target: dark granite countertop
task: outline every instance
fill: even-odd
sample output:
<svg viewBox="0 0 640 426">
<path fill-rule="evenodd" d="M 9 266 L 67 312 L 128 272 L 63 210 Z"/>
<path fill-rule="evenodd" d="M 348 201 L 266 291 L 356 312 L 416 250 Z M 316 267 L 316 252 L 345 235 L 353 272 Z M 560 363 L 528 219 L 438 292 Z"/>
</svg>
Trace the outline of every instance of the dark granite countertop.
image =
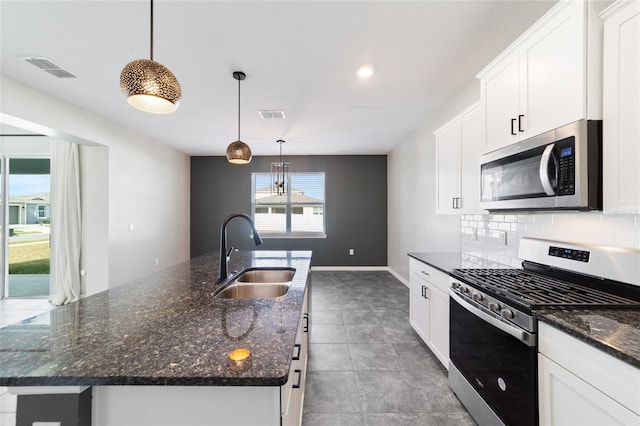
<svg viewBox="0 0 640 426">
<path fill-rule="evenodd" d="M 105 385 L 225 385 L 278 386 L 286 383 L 311 260 L 311 251 L 256 251 L 234 253 L 229 264 L 229 271 L 240 271 L 249 267 L 282 266 L 298 269 L 287 295 L 274 299 L 214 299 L 211 294 L 215 290 L 218 266 L 217 252 L 205 255 L 134 281 L 54 309 L 35 321 L 10 325 L 0 329 L 0 386 Z M 238 348 L 248 348 L 251 352 L 251 367 L 243 372 L 234 371 L 228 364 L 228 354 Z"/>
<path fill-rule="evenodd" d="M 512 267 L 466 253 L 454 252 L 436 252 L 432 253 L 424 252 L 409 252 L 408 256 L 427 264 L 449 275 L 455 269 L 486 268 L 512 268 Z"/>
<path fill-rule="evenodd" d="M 622 309 L 562 309 L 552 310 L 535 311 L 534 315 L 541 321 L 550 324 L 607 353 L 640 369 L 640 310 Z"/>
</svg>

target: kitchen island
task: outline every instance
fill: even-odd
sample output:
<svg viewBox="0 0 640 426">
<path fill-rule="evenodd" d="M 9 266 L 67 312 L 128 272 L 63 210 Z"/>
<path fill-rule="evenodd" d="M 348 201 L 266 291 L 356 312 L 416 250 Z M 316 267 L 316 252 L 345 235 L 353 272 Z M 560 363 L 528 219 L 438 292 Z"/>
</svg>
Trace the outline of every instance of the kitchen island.
<svg viewBox="0 0 640 426">
<path fill-rule="evenodd" d="M 280 424 L 280 416 L 287 414 L 291 388 L 304 389 L 303 368 L 292 369 L 293 358 L 300 358 L 298 336 L 308 326 L 307 307 L 311 251 L 254 251 L 232 253 L 229 270 L 238 273 L 247 268 L 286 267 L 297 269 L 285 296 L 271 299 L 217 299 L 211 295 L 220 285 L 214 284 L 218 275 L 218 254 L 211 253 L 127 284 L 91 296 L 44 314 L 49 316 L 48 325 L 35 327 L 19 324 L 0 329 L 0 385 L 10 387 L 18 394 L 44 386 L 48 392 L 58 387 L 76 386 L 93 388 L 92 417 L 94 424 L 168 424 L 177 419 L 182 424 L 197 424 L 206 419 L 209 424 L 224 424 L 251 422 L 259 411 L 259 396 L 265 396 L 267 406 L 277 406 L 277 412 L 258 416 L 263 424 Z M 250 349 L 250 360 L 237 363 L 230 361 L 229 354 L 238 349 Z M 20 400 L 17 416 L 20 425 Z"/>
</svg>

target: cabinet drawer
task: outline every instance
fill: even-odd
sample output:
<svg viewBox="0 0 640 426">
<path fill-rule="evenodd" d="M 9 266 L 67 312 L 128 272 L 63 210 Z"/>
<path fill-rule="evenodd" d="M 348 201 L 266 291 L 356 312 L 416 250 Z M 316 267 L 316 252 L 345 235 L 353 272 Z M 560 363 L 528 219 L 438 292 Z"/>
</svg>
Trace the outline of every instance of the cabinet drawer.
<svg viewBox="0 0 640 426">
<path fill-rule="evenodd" d="M 640 415 L 640 370 L 582 341 L 545 323 L 539 323 L 539 352 L 563 367 L 592 386 L 635 413 Z"/>
<path fill-rule="evenodd" d="M 422 278 L 443 291 L 448 293 L 449 285 L 449 275 L 439 270 L 416 259 L 410 257 L 410 272 Z"/>
</svg>

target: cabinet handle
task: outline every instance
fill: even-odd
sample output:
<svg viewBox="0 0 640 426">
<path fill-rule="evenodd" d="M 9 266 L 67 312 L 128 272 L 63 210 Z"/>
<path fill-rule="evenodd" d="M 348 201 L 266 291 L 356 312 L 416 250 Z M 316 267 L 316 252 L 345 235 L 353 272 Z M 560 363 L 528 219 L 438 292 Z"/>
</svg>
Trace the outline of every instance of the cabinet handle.
<svg viewBox="0 0 640 426">
<path fill-rule="evenodd" d="M 303 315 L 304 321 L 305 319 L 305 324 L 303 330 L 304 333 L 308 333 L 309 329 L 309 315 L 310 314 L 306 313 Z"/>
<path fill-rule="evenodd" d="M 431 274 L 426 271 L 422 270 L 421 273 L 427 276 L 431 276 L 429 275 Z"/>
<path fill-rule="evenodd" d="M 522 118 L 524 118 L 524 115 L 519 115 L 518 118 L 518 131 L 520 132 L 524 132 L 523 128 L 522 127 Z"/>
<path fill-rule="evenodd" d="M 452 199 L 452 209 L 456 209 L 456 199 L 454 196 Z"/>
<path fill-rule="evenodd" d="M 514 125 L 516 121 L 516 119 L 514 118 L 512 119 L 511 120 L 511 135 L 516 135 L 516 133 L 514 129 Z"/>
<path fill-rule="evenodd" d="M 297 354 L 292 357 L 292 360 L 298 360 L 300 359 L 301 351 L 301 344 L 294 344 L 294 349 L 297 348 Z"/>
<path fill-rule="evenodd" d="M 298 374 L 297 382 L 291 386 L 293 387 L 291 388 L 297 389 L 301 387 L 302 374 L 302 370 L 300 369 L 295 369 L 294 372 L 294 374 Z"/>
<path fill-rule="evenodd" d="M 425 285 L 424 288 L 424 292 L 423 297 L 426 299 L 430 298 L 428 296 L 428 289 Z"/>
</svg>

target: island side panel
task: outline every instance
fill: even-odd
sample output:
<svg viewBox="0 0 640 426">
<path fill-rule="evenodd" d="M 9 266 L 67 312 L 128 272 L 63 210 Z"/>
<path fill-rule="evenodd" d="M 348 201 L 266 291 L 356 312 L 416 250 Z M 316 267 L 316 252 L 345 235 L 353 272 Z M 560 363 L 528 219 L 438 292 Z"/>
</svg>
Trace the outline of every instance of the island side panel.
<svg viewBox="0 0 640 426">
<path fill-rule="evenodd" d="M 92 426 L 172 426 L 176 425 L 193 426 L 206 424 L 213 426 L 237 426 L 250 424 L 257 426 L 279 426 L 281 413 L 280 408 L 280 387 L 226 386 L 215 387 L 205 386 L 93 386 L 93 413 Z"/>
</svg>

